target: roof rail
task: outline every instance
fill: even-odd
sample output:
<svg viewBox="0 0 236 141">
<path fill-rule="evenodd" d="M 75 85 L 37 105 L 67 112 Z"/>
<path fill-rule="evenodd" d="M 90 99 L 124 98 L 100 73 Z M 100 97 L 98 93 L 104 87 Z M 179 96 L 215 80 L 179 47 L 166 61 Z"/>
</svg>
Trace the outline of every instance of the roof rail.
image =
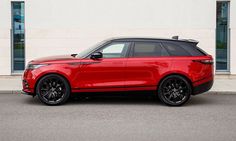
<svg viewBox="0 0 236 141">
<path fill-rule="evenodd" d="M 195 43 L 199 43 L 199 41 L 192 39 L 182 39 L 180 40 L 185 41 Z"/>
<path fill-rule="evenodd" d="M 178 40 L 179 38 L 179 36 L 172 36 L 172 39 Z"/>
<path fill-rule="evenodd" d="M 193 44 L 198 44 L 199 42 L 199 41 L 192 39 L 179 39 L 179 36 L 172 36 L 172 39 L 181 41 L 190 42 L 195 43 Z"/>
</svg>

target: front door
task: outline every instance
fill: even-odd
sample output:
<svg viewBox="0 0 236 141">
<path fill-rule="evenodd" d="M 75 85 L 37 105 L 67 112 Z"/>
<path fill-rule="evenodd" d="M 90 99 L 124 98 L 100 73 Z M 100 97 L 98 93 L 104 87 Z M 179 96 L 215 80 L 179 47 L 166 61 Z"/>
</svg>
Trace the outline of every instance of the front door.
<svg viewBox="0 0 236 141">
<path fill-rule="evenodd" d="M 114 42 L 107 45 L 96 51 L 96 52 L 100 52 L 103 53 L 103 57 L 99 59 L 92 59 L 88 57 L 88 58 L 82 60 L 78 76 L 78 88 L 84 89 L 88 89 L 93 88 L 93 89 L 98 88 L 123 88 L 124 86 L 124 75 L 125 65 L 127 58 L 126 58 L 128 47 L 129 49 L 129 43 L 119 42 Z"/>
</svg>

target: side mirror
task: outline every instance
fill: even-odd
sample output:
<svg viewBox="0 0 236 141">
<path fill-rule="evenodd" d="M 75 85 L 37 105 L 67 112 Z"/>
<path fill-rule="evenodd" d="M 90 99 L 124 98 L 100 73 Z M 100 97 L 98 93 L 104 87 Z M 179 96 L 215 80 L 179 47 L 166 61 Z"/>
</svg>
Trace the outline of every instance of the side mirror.
<svg viewBox="0 0 236 141">
<path fill-rule="evenodd" d="M 92 54 L 90 58 L 93 59 L 98 59 L 103 57 L 103 54 L 100 52 L 96 52 Z"/>
</svg>

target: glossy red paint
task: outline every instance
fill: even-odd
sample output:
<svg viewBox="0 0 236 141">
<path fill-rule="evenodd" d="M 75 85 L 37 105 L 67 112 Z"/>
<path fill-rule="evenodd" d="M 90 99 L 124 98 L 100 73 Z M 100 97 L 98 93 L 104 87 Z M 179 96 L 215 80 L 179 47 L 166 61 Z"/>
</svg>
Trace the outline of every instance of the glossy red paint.
<svg viewBox="0 0 236 141">
<path fill-rule="evenodd" d="M 36 85 L 38 81 L 41 77 L 45 75 L 54 73 L 63 76 L 67 80 L 71 87 L 71 92 L 90 92 L 121 91 L 144 90 L 156 90 L 161 80 L 167 76 L 173 74 L 178 74 L 183 76 L 187 78 L 192 84 L 193 88 L 210 81 L 213 81 L 213 64 L 205 64 L 198 61 L 199 60 L 212 60 L 212 57 L 209 55 L 205 56 L 189 57 L 154 57 L 132 58 L 110 58 L 96 59 L 96 60 L 88 58 L 77 58 L 69 55 L 67 56 L 60 56 L 43 58 L 31 61 L 30 64 L 46 64 L 48 65 L 35 69 L 26 69 L 23 75 L 23 91 L 34 95 Z"/>
</svg>

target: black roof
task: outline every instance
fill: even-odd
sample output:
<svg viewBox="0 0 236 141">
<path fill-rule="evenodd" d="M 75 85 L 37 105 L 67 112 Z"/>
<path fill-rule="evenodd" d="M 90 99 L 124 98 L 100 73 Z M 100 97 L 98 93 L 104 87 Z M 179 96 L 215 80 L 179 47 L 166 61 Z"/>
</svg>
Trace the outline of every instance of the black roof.
<svg viewBox="0 0 236 141">
<path fill-rule="evenodd" d="M 198 41 L 191 39 L 174 39 L 162 38 L 142 37 L 117 37 L 115 38 L 110 38 L 110 41 L 172 41 L 181 42 L 185 42 L 189 43 L 198 44 Z"/>
</svg>

